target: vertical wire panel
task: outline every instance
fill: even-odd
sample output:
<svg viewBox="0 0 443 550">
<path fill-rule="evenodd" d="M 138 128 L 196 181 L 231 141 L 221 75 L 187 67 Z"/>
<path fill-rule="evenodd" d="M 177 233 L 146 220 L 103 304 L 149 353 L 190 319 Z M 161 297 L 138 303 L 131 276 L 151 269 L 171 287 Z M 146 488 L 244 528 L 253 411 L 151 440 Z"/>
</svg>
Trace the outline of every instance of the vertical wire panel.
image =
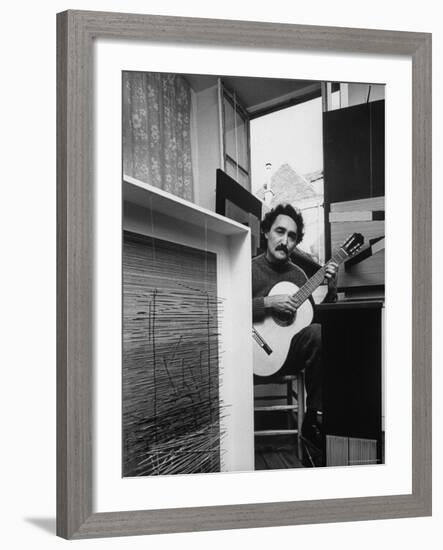
<svg viewBox="0 0 443 550">
<path fill-rule="evenodd" d="M 220 411 L 222 407 L 219 396 L 219 323 L 223 310 L 222 300 L 217 297 L 217 271 L 216 254 L 125 231 L 123 243 L 123 476 L 136 476 L 199 473 L 220 471 Z"/>
</svg>

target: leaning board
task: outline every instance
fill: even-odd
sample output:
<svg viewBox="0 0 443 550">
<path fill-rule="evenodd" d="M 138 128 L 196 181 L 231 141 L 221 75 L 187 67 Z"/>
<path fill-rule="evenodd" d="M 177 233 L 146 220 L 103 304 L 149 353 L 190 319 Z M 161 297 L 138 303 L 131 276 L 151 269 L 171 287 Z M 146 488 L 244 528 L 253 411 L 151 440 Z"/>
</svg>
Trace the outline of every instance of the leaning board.
<svg viewBox="0 0 443 550">
<path fill-rule="evenodd" d="M 379 212 L 385 210 L 384 197 L 373 197 L 368 199 L 331 203 L 331 213 L 349 213 L 349 221 L 343 216 L 342 221 L 331 222 L 331 246 L 333 250 L 340 246 L 349 235 L 355 232 L 362 233 L 367 244 L 370 239 L 385 236 L 385 220 L 367 221 L 355 221 L 355 212 Z M 385 275 L 385 254 L 383 250 L 351 267 L 341 266 L 339 270 L 338 283 L 339 288 L 345 288 L 367 286 L 384 285 Z"/>
</svg>

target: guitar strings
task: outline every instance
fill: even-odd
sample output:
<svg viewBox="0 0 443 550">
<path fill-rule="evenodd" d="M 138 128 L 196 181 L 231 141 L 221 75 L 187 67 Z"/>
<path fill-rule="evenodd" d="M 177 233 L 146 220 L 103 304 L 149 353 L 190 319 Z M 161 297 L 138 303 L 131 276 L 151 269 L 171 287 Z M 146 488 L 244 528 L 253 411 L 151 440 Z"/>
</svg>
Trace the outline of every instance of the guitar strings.
<svg viewBox="0 0 443 550">
<path fill-rule="evenodd" d="M 309 297 L 316 288 L 321 284 L 324 279 L 326 271 L 327 266 L 332 262 L 336 263 L 341 264 L 344 259 L 348 256 L 346 252 L 341 248 L 340 248 L 329 261 L 314 274 L 297 292 L 294 296 L 301 306 Z"/>
</svg>

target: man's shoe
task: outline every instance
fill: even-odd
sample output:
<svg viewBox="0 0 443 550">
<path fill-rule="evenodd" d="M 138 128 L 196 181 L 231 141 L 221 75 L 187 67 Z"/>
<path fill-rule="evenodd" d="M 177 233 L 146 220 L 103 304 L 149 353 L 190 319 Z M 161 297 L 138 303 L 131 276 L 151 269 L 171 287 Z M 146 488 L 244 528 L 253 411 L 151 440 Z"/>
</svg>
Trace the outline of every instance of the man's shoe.
<svg viewBox="0 0 443 550">
<path fill-rule="evenodd" d="M 324 441 L 323 434 L 319 423 L 308 416 L 306 416 L 303 422 L 302 429 L 302 437 L 319 450 L 323 449 Z"/>
</svg>

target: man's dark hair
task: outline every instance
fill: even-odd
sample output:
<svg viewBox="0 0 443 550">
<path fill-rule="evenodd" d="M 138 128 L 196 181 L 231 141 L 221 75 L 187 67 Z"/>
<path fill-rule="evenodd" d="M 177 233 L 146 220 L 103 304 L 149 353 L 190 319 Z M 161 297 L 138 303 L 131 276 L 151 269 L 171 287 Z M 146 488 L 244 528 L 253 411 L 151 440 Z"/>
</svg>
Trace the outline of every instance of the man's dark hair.
<svg viewBox="0 0 443 550">
<path fill-rule="evenodd" d="M 274 208 L 266 214 L 261 223 L 261 228 L 262 234 L 268 233 L 278 215 L 285 215 L 293 219 L 296 224 L 297 228 L 297 233 L 296 244 L 298 244 L 302 241 L 304 234 L 304 223 L 302 215 L 300 211 L 296 209 L 290 204 L 279 204 Z"/>
</svg>

